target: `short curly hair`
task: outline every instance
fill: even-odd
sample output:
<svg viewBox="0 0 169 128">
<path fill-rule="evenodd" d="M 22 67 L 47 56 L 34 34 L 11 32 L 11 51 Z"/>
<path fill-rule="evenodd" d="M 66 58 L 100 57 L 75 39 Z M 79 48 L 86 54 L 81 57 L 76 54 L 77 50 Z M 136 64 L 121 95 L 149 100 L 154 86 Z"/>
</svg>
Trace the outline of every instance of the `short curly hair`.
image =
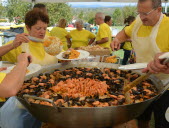
<svg viewBox="0 0 169 128">
<path fill-rule="evenodd" d="M 37 8 L 34 8 L 34 9 L 28 12 L 27 13 L 25 16 L 25 24 L 30 28 L 37 23 L 38 19 L 39 20 L 47 24 L 49 24 L 49 16 L 41 10 Z"/>
</svg>

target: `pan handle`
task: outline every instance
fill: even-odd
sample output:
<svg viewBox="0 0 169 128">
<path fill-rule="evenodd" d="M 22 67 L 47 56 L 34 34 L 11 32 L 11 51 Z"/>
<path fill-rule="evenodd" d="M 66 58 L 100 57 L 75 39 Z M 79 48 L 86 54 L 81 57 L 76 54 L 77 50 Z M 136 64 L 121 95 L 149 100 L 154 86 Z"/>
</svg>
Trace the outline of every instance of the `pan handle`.
<svg viewBox="0 0 169 128">
<path fill-rule="evenodd" d="M 33 96 L 25 94 L 26 95 L 23 95 L 24 98 L 27 103 L 30 104 L 30 101 L 29 103 L 28 98 L 32 98 L 32 99 L 44 101 L 49 102 L 53 105 L 54 109 L 55 108 L 59 111 L 60 111 L 59 107 L 57 107 L 53 101 L 53 100 L 48 99 L 35 96 Z"/>
</svg>

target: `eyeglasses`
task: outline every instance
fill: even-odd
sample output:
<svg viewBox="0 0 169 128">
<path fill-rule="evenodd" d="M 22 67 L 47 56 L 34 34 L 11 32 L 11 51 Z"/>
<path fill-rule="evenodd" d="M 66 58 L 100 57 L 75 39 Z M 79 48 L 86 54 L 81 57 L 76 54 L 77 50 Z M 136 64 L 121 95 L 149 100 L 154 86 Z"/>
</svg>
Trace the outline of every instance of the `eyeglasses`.
<svg viewBox="0 0 169 128">
<path fill-rule="evenodd" d="M 146 13 L 144 12 L 137 12 L 137 14 L 145 16 L 147 16 L 152 13 L 155 9 L 152 9 L 152 10 Z"/>
</svg>

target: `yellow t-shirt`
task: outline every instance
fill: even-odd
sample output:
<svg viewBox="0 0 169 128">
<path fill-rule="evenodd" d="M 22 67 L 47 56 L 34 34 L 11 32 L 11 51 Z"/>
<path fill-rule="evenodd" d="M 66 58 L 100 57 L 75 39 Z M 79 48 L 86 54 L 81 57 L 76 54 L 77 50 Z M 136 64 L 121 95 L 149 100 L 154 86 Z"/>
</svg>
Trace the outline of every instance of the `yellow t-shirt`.
<svg viewBox="0 0 169 128">
<path fill-rule="evenodd" d="M 32 55 L 36 57 L 37 59 L 42 60 L 43 60 L 43 59 L 45 56 L 45 52 L 44 47 L 42 43 L 35 42 L 31 42 L 31 41 L 27 44 L 29 45 L 29 49 Z M 10 51 L 6 54 L 3 56 L 2 55 L 2 60 L 5 61 L 13 62 L 13 63 L 17 62 L 17 57 L 20 53 L 21 55 L 22 50 L 21 46 L 18 47 Z M 8 44 L 14 42 L 12 41 L 11 41 L 6 44 Z"/>
<path fill-rule="evenodd" d="M 164 15 L 162 16 L 164 16 L 160 25 L 159 28 L 157 35 L 156 40 L 157 45 L 162 52 L 168 52 L 169 50 L 169 34 L 165 34 L 168 33 L 169 27 L 169 17 L 167 17 Z M 149 36 L 153 27 L 151 26 L 147 26 L 141 25 L 141 26 L 138 31 L 137 36 L 140 37 L 144 37 Z M 132 34 L 132 30 L 136 22 L 135 20 L 131 25 L 124 28 L 126 34 L 127 34 L 130 38 Z"/>
<path fill-rule="evenodd" d="M 123 45 L 123 49 L 128 50 L 132 50 L 132 46 L 131 42 L 125 42 L 124 47 Z"/>
<path fill-rule="evenodd" d="M 55 36 L 59 38 L 63 44 L 63 50 L 67 51 L 66 50 L 68 49 L 66 36 L 68 35 L 68 31 L 67 33 L 66 29 L 59 27 L 55 27 L 51 30 L 50 34 L 51 36 Z"/>
<path fill-rule="evenodd" d="M 80 31 L 76 29 L 77 30 L 74 30 L 70 31 L 70 38 L 72 38 L 72 46 L 70 47 L 75 48 L 82 46 L 87 46 L 89 42 L 89 39 L 95 38 L 95 35 L 89 31 L 88 30 L 84 30 L 84 29 Z"/>
<path fill-rule="evenodd" d="M 26 26 L 24 26 L 24 33 L 25 33 L 29 34 L 28 33 Z M 50 32 L 49 34 L 48 30 L 46 30 L 46 36 L 50 36 Z"/>
<path fill-rule="evenodd" d="M 112 41 L 111 36 L 111 31 L 109 27 L 106 23 L 102 23 L 104 24 L 101 24 L 100 23 L 98 32 L 96 36 L 96 41 L 98 41 L 102 39 L 103 38 L 109 37 L 107 38 L 109 39 L 108 42 L 106 42 L 102 44 L 97 44 L 103 47 L 106 47 L 112 49 L 110 47 L 111 39 Z"/>
<path fill-rule="evenodd" d="M 2 82 L 6 75 L 6 73 L 4 73 L 0 72 L 0 84 Z M 7 100 L 5 98 L 1 98 L 0 96 L 0 102 L 3 102 Z"/>
</svg>

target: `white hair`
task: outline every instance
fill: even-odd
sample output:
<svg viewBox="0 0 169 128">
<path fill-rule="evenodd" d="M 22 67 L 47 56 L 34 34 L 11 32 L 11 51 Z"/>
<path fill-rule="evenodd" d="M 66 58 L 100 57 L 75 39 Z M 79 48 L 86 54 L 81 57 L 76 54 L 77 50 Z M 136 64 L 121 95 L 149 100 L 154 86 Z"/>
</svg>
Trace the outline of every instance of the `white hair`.
<svg viewBox="0 0 169 128">
<path fill-rule="evenodd" d="M 96 16 L 104 20 L 105 18 L 105 17 L 104 13 L 100 12 L 98 12 L 97 11 Z"/>
<path fill-rule="evenodd" d="M 83 27 L 84 24 L 82 20 L 81 19 L 77 19 L 75 22 L 75 24 L 78 23 Z"/>
</svg>

